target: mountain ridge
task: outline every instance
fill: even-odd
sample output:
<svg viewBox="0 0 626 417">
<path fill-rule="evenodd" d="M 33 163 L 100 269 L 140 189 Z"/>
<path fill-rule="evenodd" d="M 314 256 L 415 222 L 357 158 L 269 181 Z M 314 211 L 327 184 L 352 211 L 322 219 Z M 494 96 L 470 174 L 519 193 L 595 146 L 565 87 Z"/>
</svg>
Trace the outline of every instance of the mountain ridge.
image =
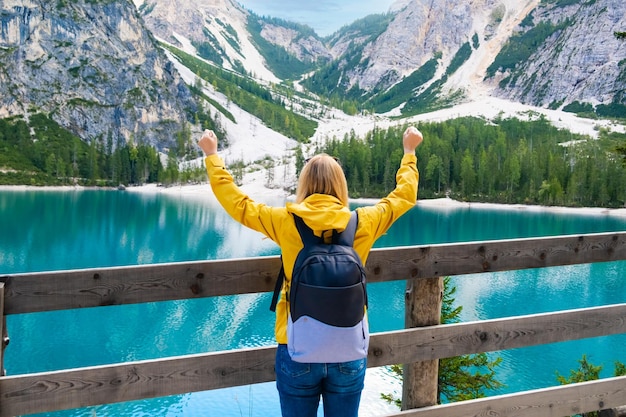
<svg viewBox="0 0 626 417">
<path fill-rule="evenodd" d="M 387 14 L 369 16 L 347 25 L 326 38 L 320 38 L 308 27 L 299 31 L 297 25 L 271 18 L 258 16 L 230 0 L 215 0 L 211 3 L 216 10 L 227 10 L 232 13 L 221 23 L 237 28 L 238 40 L 252 39 L 252 44 L 262 56 L 240 56 L 243 68 L 254 77 L 271 82 L 296 80 L 305 73 L 279 74 L 271 68 L 290 66 L 279 61 L 275 64 L 269 55 L 290 54 L 292 58 L 306 63 L 317 62 L 317 67 L 310 72 L 304 85 L 316 94 L 336 96 L 358 101 L 363 108 L 387 91 L 421 71 L 419 82 L 409 84 L 416 101 L 425 101 L 429 97 L 433 102 L 420 107 L 413 104 L 406 113 L 401 111 L 404 116 L 472 99 L 477 92 L 541 107 L 562 108 L 574 102 L 588 103 L 592 105 L 614 103 L 621 106 L 625 105 L 626 53 L 613 33 L 626 26 L 626 4 L 615 0 L 600 0 L 592 2 L 574 2 L 570 0 L 482 0 L 469 3 L 458 0 L 435 2 L 420 0 L 396 2 Z M 139 8 L 148 3 L 153 10 L 161 8 L 162 1 L 136 0 Z M 275 47 L 274 51 L 263 51 L 254 40 L 255 36 Z M 143 13 L 149 27 L 162 27 L 150 14 Z M 589 56 L 595 57 L 591 71 L 587 68 L 587 74 L 581 71 Z M 178 2 L 178 9 L 192 8 L 190 2 Z M 260 28 L 257 35 L 250 33 L 251 22 Z M 536 34 L 547 27 L 551 30 L 542 39 Z M 207 25 L 204 29 L 218 38 L 215 28 Z M 198 36 L 197 26 L 194 34 L 177 33 L 182 36 Z M 525 37 L 536 43 L 530 50 Z M 572 66 L 563 64 L 569 57 Z M 534 73 L 541 70 L 541 78 Z M 551 65 L 555 58 L 558 65 Z"/>
<path fill-rule="evenodd" d="M 617 112 L 626 109 L 626 50 L 612 32 L 626 26 L 626 4 L 617 0 L 574 2 L 570 0 L 479 0 L 469 3 L 458 0 L 435 2 L 423 0 L 400 0 L 385 14 L 369 16 L 345 26 L 327 38 L 318 37 L 309 27 L 267 17 L 259 17 L 232 0 L 122 0 L 84 0 L 75 4 L 64 0 L 46 6 L 32 0 L 6 0 L 1 8 L 0 52 L 2 56 L 0 113 L 3 117 L 37 111 L 49 113 L 56 121 L 88 142 L 114 136 L 114 142 L 147 142 L 162 150 L 173 146 L 173 137 L 190 123 L 195 130 L 194 111 L 208 105 L 190 90 L 198 80 L 191 77 L 183 82 L 176 59 L 161 50 L 158 41 L 165 41 L 214 65 L 257 81 L 290 110 L 318 122 L 333 113 L 329 104 L 347 111 L 351 115 L 376 113 L 403 118 L 490 96 L 551 109 L 562 109 L 571 105 L 589 106 L 614 105 Z M 515 54 L 524 49 L 526 59 L 501 57 L 503 51 Z M 577 62 L 573 71 L 564 63 L 570 51 Z M 324 102 L 307 110 L 303 100 Z M 205 85 L 208 94 L 217 97 L 214 90 Z"/>
</svg>

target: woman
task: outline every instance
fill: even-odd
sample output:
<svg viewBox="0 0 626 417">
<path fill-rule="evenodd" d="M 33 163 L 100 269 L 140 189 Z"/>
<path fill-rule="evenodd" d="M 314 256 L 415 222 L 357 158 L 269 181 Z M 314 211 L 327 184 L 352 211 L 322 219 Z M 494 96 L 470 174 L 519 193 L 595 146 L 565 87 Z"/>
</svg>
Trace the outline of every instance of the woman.
<svg viewBox="0 0 626 417">
<path fill-rule="evenodd" d="M 357 417 L 366 368 L 366 359 L 340 363 L 302 363 L 291 360 L 287 348 L 287 327 L 288 307 L 284 290 L 288 287 L 296 257 L 303 245 L 294 221 L 294 214 L 300 217 L 320 237 L 324 232 L 343 231 L 351 217 L 349 206 L 347 182 L 341 166 L 334 158 L 324 154 L 316 155 L 307 161 L 300 174 L 295 203 L 287 203 L 285 207 L 273 207 L 253 201 L 238 188 L 217 153 L 217 138 L 212 131 L 206 130 L 197 143 L 206 155 L 205 161 L 210 184 L 219 202 L 236 221 L 263 234 L 275 242 L 281 249 L 285 275 L 285 281 L 276 310 L 275 335 L 278 345 L 275 368 L 277 385 L 283 417 L 316 417 L 321 395 L 325 417 Z M 422 134 L 414 127 L 408 127 L 403 136 L 404 155 L 396 177 L 396 187 L 388 196 L 371 206 L 357 208 L 358 222 L 354 242 L 354 248 L 364 264 L 375 241 L 387 231 L 394 221 L 414 206 L 416 202 L 419 176 L 416 164 L 415 150 L 423 140 Z"/>
</svg>

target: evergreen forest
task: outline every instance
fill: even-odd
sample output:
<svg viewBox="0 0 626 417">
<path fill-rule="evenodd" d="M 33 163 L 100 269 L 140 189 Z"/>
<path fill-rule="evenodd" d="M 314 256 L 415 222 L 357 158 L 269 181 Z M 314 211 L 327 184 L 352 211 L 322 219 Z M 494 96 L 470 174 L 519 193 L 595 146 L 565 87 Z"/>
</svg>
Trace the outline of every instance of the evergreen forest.
<svg viewBox="0 0 626 417">
<path fill-rule="evenodd" d="M 42 114 L 29 115 L 28 121 L 19 116 L 0 120 L 0 184 L 9 185 L 58 186 L 63 185 L 111 186 L 151 183 L 172 183 L 182 179 L 178 166 L 177 149 L 171 150 L 169 155 L 160 155 L 155 148 L 145 144 L 123 143 L 113 143 L 112 137 L 102 140 L 95 140 L 88 144 L 61 127 L 47 116 Z M 189 131 L 178 133 L 178 150 L 189 150 Z"/>
<path fill-rule="evenodd" d="M 626 136 L 622 134 L 600 132 L 599 139 L 593 139 L 556 128 L 540 115 L 533 120 L 525 122 L 515 118 L 501 119 L 491 122 L 476 118 L 462 118 L 436 123 L 423 123 L 418 126 L 426 138 L 417 151 L 420 176 L 419 197 L 423 199 L 447 196 L 464 201 L 574 206 L 623 207 L 626 200 L 626 177 L 625 154 L 620 146 Z M 327 153 L 339 158 L 347 176 L 351 197 L 379 197 L 391 191 L 395 184 L 395 173 L 403 154 L 400 139 L 405 126 L 385 130 L 377 129 L 361 139 L 352 134 L 342 139 L 333 138 L 325 143 L 318 151 Z"/>
<path fill-rule="evenodd" d="M 446 196 L 463 201 L 570 206 L 575 207 L 623 207 L 626 201 L 626 153 L 623 145 L 626 135 L 600 130 L 598 139 L 578 135 L 555 127 L 541 115 L 533 115 L 531 122 L 513 118 L 503 118 L 492 121 L 469 117 L 440 122 L 420 123 L 419 128 L 426 138 L 417 151 L 420 176 L 419 198 L 426 199 Z M 191 134 L 188 128 L 177 135 L 175 147 L 165 155 L 146 144 L 115 143 L 109 138 L 85 143 L 42 114 L 34 114 L 28 120 L 18 117 L 0 120 L 0 184 L 113 186 L 152 183 L 173 184 L 207 180 L 203 168 L 180 169 L 180 161 L 200 156 L 199 151 L 191 142 Z M 405 125 L 385 129 L 376 129 L 362 138 L 353 132 L 343 138 L 329 138 L 314 151 L 324 152 L 339 158 L 347 178 L 352 198 L 377 198 L 385 195 L 395 187 L 395 174 L 403 154 L 400 141 Z M 301 149 L 295 149 L 296 170 L 300 170 L 304 162 Z M 241 177 L 246 169 L 236 162 L 230 169 Z M 288 189 L 291 184 L 281 184 Z"/>
</svg>

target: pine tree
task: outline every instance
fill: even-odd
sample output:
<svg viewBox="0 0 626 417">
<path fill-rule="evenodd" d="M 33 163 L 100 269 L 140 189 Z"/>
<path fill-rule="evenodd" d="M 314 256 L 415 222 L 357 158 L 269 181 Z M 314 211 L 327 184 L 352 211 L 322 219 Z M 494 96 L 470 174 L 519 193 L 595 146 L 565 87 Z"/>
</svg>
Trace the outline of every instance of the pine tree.
<svg viewBox="0 0 626 417">
<path fill-rule="evenodd" d="M 295 164 L 296 174 L 299 175 L 305 163 L 305 159 L 303 155 L 302 150 L 300 146 L 297 146 L 295 150 Z"/>
<path fill-rule="evenodd" d="M 600 373 L 603 369 L 603 365 L 596 366 L 589 362 L 586 355 L 583 355 L 579 361 L 579 367 L 576 369 L 570 370 L 570 374 L 568 378 L 565 377 L 556 372 L 557 380 L 561 385 L 565 385 L 569 384 L 595 380 L 600 379 Z M 626 365 L 616 360 L 614 363 L 615 368 L 614 375 L 615 377 L 622 376 L 626 376 Z M 596 417 L 599 415 L 597 411 L 584 413 L 580 416 L 585 417 Z"/>
<path fill-rule="evenodd" d="M 477 179 L 476 173 L 474 167 L 473 157 L 467 148 L 464 153 L 463 157 L 461 161 L 461 169 L 460 173 L 462 193 L 466 196 L 472 195 L 475 191 L 476 177 Z"/>
</svg>

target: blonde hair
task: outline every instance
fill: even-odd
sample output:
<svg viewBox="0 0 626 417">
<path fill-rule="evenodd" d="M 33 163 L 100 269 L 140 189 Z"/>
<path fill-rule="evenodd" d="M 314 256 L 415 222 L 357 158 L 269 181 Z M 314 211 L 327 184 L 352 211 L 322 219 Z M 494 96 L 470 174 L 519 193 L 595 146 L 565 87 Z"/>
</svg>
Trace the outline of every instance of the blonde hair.
<svg viewBox="0 0 626 417">
<path fill-rule="evenodd" d="M 310 158 L 304 166 L 300 174 L 296 196 L 296 202 L 300 203 L 309 196 L 313 194 L 324 194 L 333 196 L 337 198 L 347 207 L 349 202 L 347 182 L 343 170 L 335 158 L 323 153 Z"/>
</svg>

